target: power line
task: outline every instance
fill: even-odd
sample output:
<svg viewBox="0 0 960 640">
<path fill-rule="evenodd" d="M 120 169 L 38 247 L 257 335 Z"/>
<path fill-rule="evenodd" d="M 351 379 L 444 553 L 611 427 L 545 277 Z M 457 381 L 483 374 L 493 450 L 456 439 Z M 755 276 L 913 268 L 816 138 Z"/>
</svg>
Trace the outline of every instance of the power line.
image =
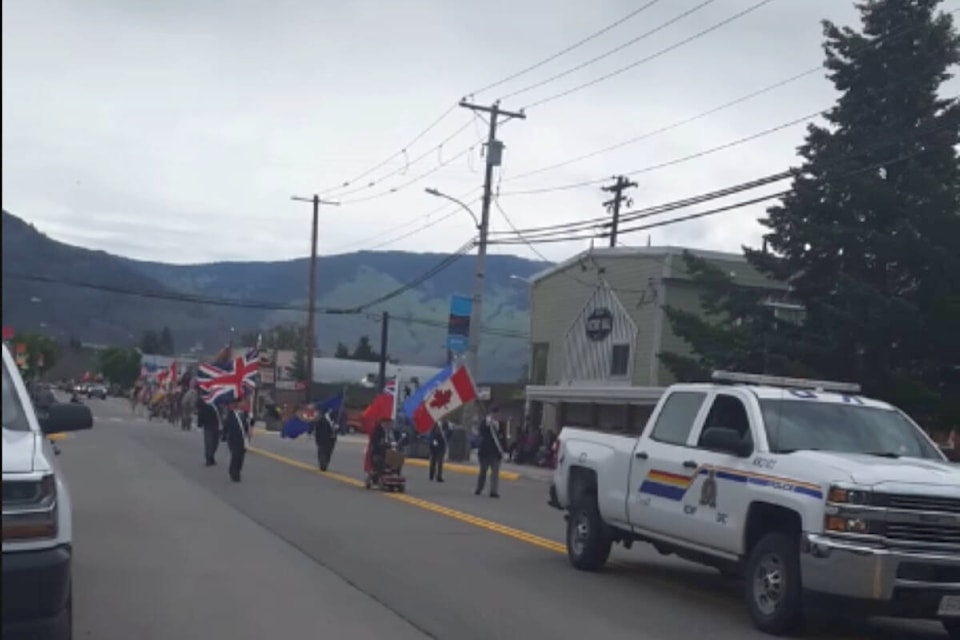
<svg viewBox="0 0 960 640">
<path fill-rule="evenodd" d="M 625 176 L 634 176 L 647 173 L 693 160 L 741 145 L 789 128 L 823 115 L 830 109 L 815 112 L 738 139 L 691 154 L 624 173 Z M 562 185 L 540 188 L 503 192 L 503 196 L 528 195 L 567 190 L 593 186 L 606 182 L 610 178 L 597 179 Z"/>
<path fill-rule="evenodd" d="M 457 103 L 454 103 L 429 125 L 417 134 L 414 138 L 398 151 L 392 154 L 372 167 L 346 181 L 339 186 L 330 187 L 322 192 L 325 195 L 348 186 L 354 182 L 376 171 L 396 159 L 402 157 L 406 154 L 407 149 L 424 137 L 458 108 Z"/>
<path fill-rule="evenodd" d="M 754 205 L 766 201 L 783 197 L 793 192 L 792 188 L 786 190 L 695 213 L 641 225 L 620 230 L 622 234 L 638 232 L 688 221 Z M 528 234 L 521 240 L 508 239 L 491 241 L 491 244 L 504 245 L 567 242 L 585 240 L 590 240 L 604 237 L 603 233 L 589 233 L 585 229 L 582 235 L 550 236 L 545 235 L 531 239 Z M 926 150 L 920 150 L 888 160 L 885 160 L 838 175 L 827 181 L 851 177 L 863 173 L 884 168 L 905 161 L 922 154 Z M 664 210 L 654 212 L 645 212 L 634 217 L 634 220 L 664 213 Z M 942 126 L 928 133 L 951 128 L 948 126 Z"/>
<path fill-rule="evenodd" d="M 659 0 L 652 0 L 588 36 L 538 62 L 508 76 L 474 91 L 467 95 L 474 96 L 507 83 L 541 67 L 586 44 L 633 18 L 661 1 Z"/>
<path fill-rule="evenodd" d="M 553 82 L 594 64 L 611 56 L 655 34 L 702 9 L 716 1 L 717 0 L 704 0 L 700 4 L 641 34 L 616 47 L 575 66 L 547 78 L 502 96 L 502 99 L 512 98 Z"/>
<path fill-rule="evenodd" d="M 6 278 L 102 291 L 114 294 L 143 298 L 210 306 L 240 308 L 274 311 L 284 311 L 307 312 L 306 306 L 283 303 L 204 296 L 197 296 L 189 294 L 133 289 L 70 279 L 5 272 L 2 278 Z M 397 320 L 408 323 L 440 328 L 446 328 L 447 324 L 443 321 L 409 315 L 403 316 L 391 316 L 391 320 Z M 484 331 L 490 335 L 511 338 L 527 338 L 527 334 L 507 329 L 490 327 Z M 326 315 L 340 315 L 345 314 L 343 310 L 333 309 L 325 309 L 320 311 Z M 374 319 L 379 319 L 379 315 L 371 312 L 357 312 L 348 315 L 359 315 Z"/>
<path fill-rule="evenodd" d="M 536 169 L 511 176 L 503 181 L 509 182 L 566 166 L 589 159 L 676 129 L 750 100 L 823 70 L 822 66 L 818 65 L 800 73 L 763 88 L 754 91 L 718 106 L 684 119 L 589 153 Z"/>
<path fill-rule="evenodd" d="M 776 0 L 762 0 L 757 3 L 712 26 L 646 57 L 592 80 L 528 104 L 524 109 L 528 109 L 548 103 L 595 85 L 612 78 L 643 64 L 658 58 L 682 46 L 707 35 Z"/>
<path fill-rule="evenodd" d="M 621 219 L 626 222 L 644 218 L 746 191 L 787 179 L 796 175 L 797 170 L 790 169 L 780 172 L 706 193 L 658 205 L 650 206 L 624 213 Z M 879 151 L 888 146 L 902 143 L 921 136 L 937 133 L 951 128 L 950 123 L 910 132 L 907 136 L 893 136 L 875 141 L 871 144 L 833 159 L 824 165 L 827 169 L 839 167 L 846 162 L 857 159 L 863 155 Z M 545 236 L 609 227 L 609 221 L 605 218 L 594 218 L 586 220 L 548 225 L 525 229 L 524 233 L 528 236 L 532 235 Z M 496 233 L 503 235 L 510 232 L 501 231 Z"/>
<path fill-rule="evenodd" d="M 368 184 L 337 193 L 337 197 L 341 199 L 354 194 L 363 192 L 376 186 L 385 180 L 398 175 L 404 175 L 409 169 L 435 153 L 442 152 L 445 145 L 474 124 L 472 118 L 440 142 L 413 159 L 406 162 L 403 167 L 396 169 L 385 175 L 370 181 Z M 426 175 L 434 172 L 447 165 L 455 159 L 464 156 L 466 150 L 445 162 L 441 161 L 438 167 Z M 409 183 L 399 186 L 384 193 L 388 194 L 393 193 L 409 185 Z M 365 197 L 347 201 L 348 203 L 366 201 Z M 476 145 L 469 147 L 468 151 L 472 151 Z M 417 177 L 414 181 L 421 179 Z"/>
</svg>

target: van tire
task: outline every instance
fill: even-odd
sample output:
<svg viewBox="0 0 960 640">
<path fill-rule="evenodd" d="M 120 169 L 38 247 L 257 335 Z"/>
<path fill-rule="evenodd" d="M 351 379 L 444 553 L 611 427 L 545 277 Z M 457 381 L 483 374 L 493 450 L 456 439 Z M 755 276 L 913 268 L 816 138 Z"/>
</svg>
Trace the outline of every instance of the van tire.
<svg viewBox="0 0 960 640">
<path fill-rule="evenodd" d="M 584 499 L 576 507 L 572 508 L 567 523 L 566 548 L 569 560 L 574 567 L 583 571 L 597 571 L 605 565 L 609 557 L 612 546 L 612 540 L 600 515 L 595 499 Z"/>
<path fill-rule="evenodd" d="M 744 588 L 748 609 L 754 624 L 760 630 L 771 635 L 786 635 L 800 633 L 804 627 L 801 580 L 799 561 L 799 538 L 795 535 L 777 532 L 764 535 L 751 550 L 744 571 Z"/>
</svg>

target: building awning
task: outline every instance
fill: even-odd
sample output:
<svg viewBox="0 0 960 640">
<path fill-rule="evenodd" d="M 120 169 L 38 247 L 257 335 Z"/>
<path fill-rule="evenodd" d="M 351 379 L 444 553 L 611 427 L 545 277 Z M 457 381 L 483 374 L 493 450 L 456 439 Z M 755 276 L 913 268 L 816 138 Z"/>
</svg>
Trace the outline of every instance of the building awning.
<svg viewBox="0 0 960 640">
<path fill-rule="evenodd" d="M 665 391 L 667 387 L 651 387 L 604 385 L 553 385 L 549 386 L 537 385 L 528 385 L 526 389 L 526 400 L 553 403 L 602 404 L 624 404 L 647 405 L 655 404 Z"/>
</svg>

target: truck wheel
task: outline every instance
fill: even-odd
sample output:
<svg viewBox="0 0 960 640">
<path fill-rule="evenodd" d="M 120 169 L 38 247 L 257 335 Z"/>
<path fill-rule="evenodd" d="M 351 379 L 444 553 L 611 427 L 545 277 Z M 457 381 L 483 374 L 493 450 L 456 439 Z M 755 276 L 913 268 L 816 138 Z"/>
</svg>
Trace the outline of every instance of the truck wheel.
<svg viewBox="0 0 960 640">
<path fill-rule="evenodd" d="M 799 548 L 796 536 L 783 533 L 770 533 L 761 538 L 751 551 L 744 570 L 747 606 L 755 626 L 762 631 L 776 636 L 799 632 L 803 626 L 802 593 L 799 562 Z"/>
<path fill-rule="evenodd" d="M 948 636 L 951 640 L 960 640 L 960 619 L 955 618 L 953 619 L 945 619 L 941 621 L 943 626 L 947 632 Z"/>
<path fill-rule="evenodd" d="M 596 571 L 603 567 L 611 553 L 612 541 L 607 533 L 595 501 L 590 500 L 574 508 L 571 513 L 567 523 L 567 530 L 566 543 L 569 560 L 575 568 L 585 571 Z"/>
</svg>

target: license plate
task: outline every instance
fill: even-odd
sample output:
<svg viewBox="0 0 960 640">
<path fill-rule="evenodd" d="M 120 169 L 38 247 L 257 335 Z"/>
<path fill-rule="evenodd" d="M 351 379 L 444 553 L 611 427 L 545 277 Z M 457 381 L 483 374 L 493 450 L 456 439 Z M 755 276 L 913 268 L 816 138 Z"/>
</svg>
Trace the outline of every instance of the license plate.
<svg viewBox="0 0 960 640">
<path fill-rule="evenodd" d="M 960 595 L 950 595 L 942 597 L 939 607 L 938 616 L 949 617 L 960 617 Z"/>
</svg>

